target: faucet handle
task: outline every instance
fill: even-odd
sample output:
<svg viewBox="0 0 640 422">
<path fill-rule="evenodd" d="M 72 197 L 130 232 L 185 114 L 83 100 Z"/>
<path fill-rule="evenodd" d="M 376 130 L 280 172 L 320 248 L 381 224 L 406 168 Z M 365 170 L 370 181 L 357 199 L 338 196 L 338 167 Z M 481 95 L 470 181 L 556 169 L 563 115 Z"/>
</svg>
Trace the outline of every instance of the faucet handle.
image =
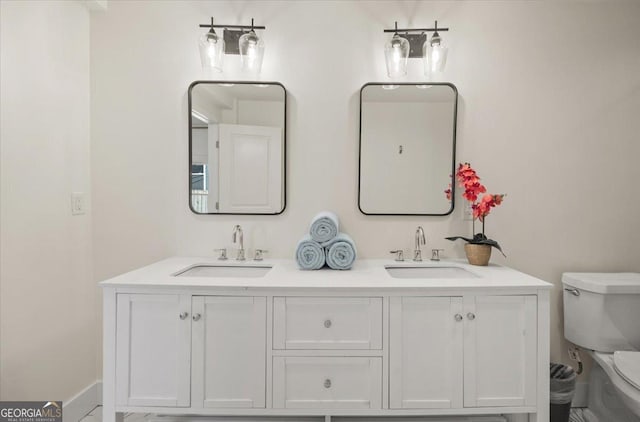
<svg viewBox="0 0 640 422">
<path fill-rule="evenodd" d="M 219 249 L 215 249 L 213 250 L 220 253 L 218 260 L 227 260 L 227 249 L 225 248 L 221 248 Z"/>
<path fill-rule="evenodd" d="M 444 251 L 444 249 L 432 249 L 432 253 L 431 260 L 434 261 L 440 261 L 440 255 L 439 255 L 441 251 Z"/>
<path fill-rule="evenodd" d="M 400 262 L 404 261 L 403 250 L 402 249 L 398 250 L 393 250 L 389 253 L 396 254 L 395 261 L 399 261 Z"/>
<path fill-rule="evenodd" d="M 263 259 L 263 254 L 270 252 L 268 250 L 260 249 L 255 249 L 254 261 L 262 261 Z"/>
</svg>

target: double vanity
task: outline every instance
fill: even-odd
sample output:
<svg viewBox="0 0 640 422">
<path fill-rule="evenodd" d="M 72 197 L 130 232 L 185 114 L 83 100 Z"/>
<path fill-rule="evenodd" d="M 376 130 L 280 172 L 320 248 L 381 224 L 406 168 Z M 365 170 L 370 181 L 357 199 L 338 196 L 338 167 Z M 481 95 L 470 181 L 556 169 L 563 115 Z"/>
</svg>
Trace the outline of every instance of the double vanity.
<svg viewBox="0 0 640 422">
<path fill-rule="evenodd" d="M 315 417 L 330 418 L 383 416 L 388 417 L 446 415 L 508 415 L 510 421 L 549 421 L 549 283 L 502 266 L 474 267 L 460 261 L 422 262 L 383 260 L 357 260 L 352 271 L 299 271 L 292 260 L 269 260 L 243 263 L 184 257 L 168 259 L 103 282 L 104 296 L 104 422 L 113 422 L 125 412 L 155 413 L 169 415 Z"/>
</svg>

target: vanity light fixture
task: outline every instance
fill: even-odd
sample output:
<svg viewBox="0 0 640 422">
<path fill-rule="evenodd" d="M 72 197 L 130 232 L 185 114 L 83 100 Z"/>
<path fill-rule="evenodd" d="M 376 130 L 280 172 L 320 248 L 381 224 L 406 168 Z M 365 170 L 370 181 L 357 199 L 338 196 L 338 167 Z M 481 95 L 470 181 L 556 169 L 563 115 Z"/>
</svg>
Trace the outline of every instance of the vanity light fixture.
<svg viewBox="0 0 640 422">
<path fill-rule="evenodd" d="M 225 44 L 224 39 L 217 35 L 214 28 L 214 19 L 212 16 L 211 19 L 210 30 L 199 38 L 199 46 L 201 61 L 203 69 L 207 70 L 210 69 L 218 72 L 222 72 L 224 57 Z"/>
<path fill-rule="evenodd" d="M 394 29 L 384 29 L 385 33 L 394 33 L 393 37 L 385 46 L 385 55 L 388 77 L 393 78 L 406 75 L 407 73 L 406 67 L 408 58 L 422 58 L 425 75 L 429 76 L 443 72 L 446 64 L 448 49 L 444 46 L 439 32 L 449 31 L 449 28 L 439 28 L 436 20 L 433 28 L 398 29 L 396 21 Z M 430 39 L 427 35 L 430 32 L 434 33 Z M 398 35 L 402 32 L 403 36 Z"/>
<path fill-rule="evenodd" d="M 395 22 L 395 32 L 392 38 L 385 45 L 385 57 L 387 69 L 387 73 L 390 78 L 394 78 L 404 76 L 407 74 L 407 61 L 409 54 L 410 47 L 409 42 L 406 38 L 401 37 L 398 33 L 397 22 Z"/>
<path fill-rule="evenodd" d="M 247 72 L 256 73 L 260 73 L 264 54 L 264 42 L 255 32 L 252 18 L 251 29 L 248 33 L 241 36 L 239 40 L 239 48 L 241 59 L 242 70 Z"/>
<path fill-rule="evenodd" d="M 435 22 L 435 30 L 431 39 L 432 40 L 426 40 L 423 45 L 423 58 L 425 75 L 427 76 L 435 74 L 442 73 L 445 67 L 447 58 L 448 48 L 443 46 L 441 37 L 438 32 L 437 19 Z"/>
<path fill-rule="evenodd" d="M 255 30 L 266 29 L 266 26 L 255 26 L 253 18 L 250 25 L 230 25 L 214 24 L 214 19 L 212 16 L 210 24 L 200 24 L 199 27 L 204 28 L 209 28 L 209 31 L 199 38 L 200 53 L 202 65 L 205 70 L 209 69 L 221 72 L 225 54 L 240 54 L 242 70 L 254 73 L 259 73 L 261 69 L 264 52 L 264 41 L 256 34 Z M 223 37 L 221 37 L 216 33 L 214 28 L 224 28 Z"/>
</svg>

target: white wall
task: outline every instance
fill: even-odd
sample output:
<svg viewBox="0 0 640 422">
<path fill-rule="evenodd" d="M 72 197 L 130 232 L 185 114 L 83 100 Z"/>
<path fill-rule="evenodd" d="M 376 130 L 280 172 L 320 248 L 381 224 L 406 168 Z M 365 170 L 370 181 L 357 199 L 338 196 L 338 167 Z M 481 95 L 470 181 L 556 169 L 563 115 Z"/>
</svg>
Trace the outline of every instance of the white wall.
<svg viewBox="0 0 640 422">
<path fill-rule="evenodd" d="M 442 34 L 451 47 L 445 80 L 453 82 L 459 90 L 458 161 L 469 161 L 476 167 L 490 191 L 508 193 L 505 203 L 487 219 L 487 235 L 500 241 L 509 259 L 494 255 L 494 260 L 558 284 L 563 271 L 640 271 L 637 248 L 640 238 L 638 181 L 640 85 L 640 2 L 453 1 L 449 2 L 331 1 L 273 2 L 129 1 L 111 3 L 107 14 L 93 16 L 91 25 L 94 252 L 97 281 L 173 254 L 212 256 L 214 248 L 230 246 L 232 225 L 243 224 L 248 247 L 268 248 L 275 257 L 292 257 L 296 242 L 306 230 L 309 220 L 318 210 L 331 209 L 340 215 L 343 229 L 357 241 L 361 257 L 384 257 L 391 248 L 412 249 L 414 228 L 420 223 L 426 230 L 429 248 L 446 248 L 445 257 L 462 256 L 462 245 L 443 240 L 445 236 L 470 233 L 469 223 L 462 220 L 461 202 L 450 217 L 369 217 L 357 210 L 358 91 L 365 82 L 386 80 L 382 45 L 388 37 L 381 31 L 397 21 L 403 26 L 430 26 L 435 19 L 452 30 Z M 202 77 L 196 40 L 203 31 L 196 26 L 213 16 L 220 22 L 239 23 L 254 20 L 264 26 L 266 49 L 262 79 L 281 81 L 288 90 L 287 210 L 280 216 L 197 216 L 188 211 L 187 86 Z M 564 359 L 565 347 L 562 337 L 561 289 L 555 288 L 552 309 L 552 360 Z M 232 57 L 222 78 L 230 80 L 244 78 L 237 71 L 237 58 Z M 420 61 L 411 60 L 408 81 L 423 80 Z"/>
<path fill-rule="evenodd" d="M 4 1 L 0 1 L 0 89 L 1 93 L 0 118 L 1 199 L 0 206 L 0 400 L 67 400 L 96 380 L 97 371 L 96 328 L 96 287 L 92 277 L 91 258 L 91 212 L 77 216 L 71 216 L 70 192 L 84 192 L 90 204 L 89 154 L 89 12 L 80 2 L 58 1 Z"/>
</svg>

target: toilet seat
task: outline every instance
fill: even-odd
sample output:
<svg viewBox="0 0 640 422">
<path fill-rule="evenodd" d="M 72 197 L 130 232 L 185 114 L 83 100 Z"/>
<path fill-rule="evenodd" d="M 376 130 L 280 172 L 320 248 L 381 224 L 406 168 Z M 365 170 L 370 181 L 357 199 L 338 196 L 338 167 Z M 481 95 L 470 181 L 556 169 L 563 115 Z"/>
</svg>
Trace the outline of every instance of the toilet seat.
<svg viewBox="0 0 640 422">
<path fill-rule="evenodd" d="M 640 352 L 628 351 L 615 351 L 613 357 L 614 369 L 623 379 L 640 391 Z"/>
</svg>

